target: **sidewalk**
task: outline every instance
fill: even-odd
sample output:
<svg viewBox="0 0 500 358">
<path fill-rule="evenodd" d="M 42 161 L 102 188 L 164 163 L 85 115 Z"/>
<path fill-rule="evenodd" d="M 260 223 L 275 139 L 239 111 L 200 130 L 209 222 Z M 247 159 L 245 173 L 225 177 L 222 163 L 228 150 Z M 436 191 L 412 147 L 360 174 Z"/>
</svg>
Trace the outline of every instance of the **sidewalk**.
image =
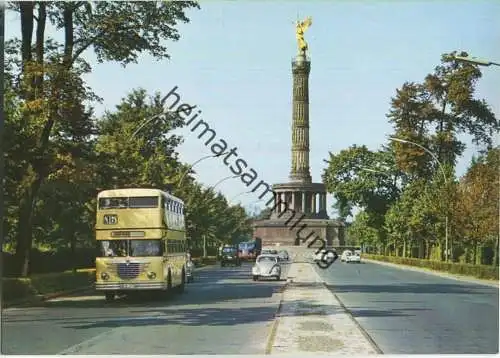
<svg viewBox="0 0 500 358">
<path fill-rule="evenodd" d="M 292 263 L 288 276 L 290 282 L 284 292 L 281 309 L 278 318 L 277 328 L 270 354 L 314 354 L 331 355 L 354 354 L 375 354 L 379 353 L 360 329 L 351 317 L 347 314 L 333 294 L 326 288 L 310 263 Z"/>
</svg>

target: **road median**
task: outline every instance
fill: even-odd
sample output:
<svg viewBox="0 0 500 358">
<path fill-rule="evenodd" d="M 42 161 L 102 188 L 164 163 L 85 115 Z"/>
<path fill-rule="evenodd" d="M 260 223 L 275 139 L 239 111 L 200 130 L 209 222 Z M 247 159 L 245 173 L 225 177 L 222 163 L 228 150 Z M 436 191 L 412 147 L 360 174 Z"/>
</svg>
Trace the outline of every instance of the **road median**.
<svg viewBox="0 0 500 358">
<path fill-rule="evenodd" d="M 327 289 L 311 263 L 292 263 L 288 275 L 289 281 L 284 291 L 277 319 L 278 323 L 274 333 L 274 339 L 267 354 L 377 354 L 381 352 L 367 336 L 335 296 Z"/>
</svg>

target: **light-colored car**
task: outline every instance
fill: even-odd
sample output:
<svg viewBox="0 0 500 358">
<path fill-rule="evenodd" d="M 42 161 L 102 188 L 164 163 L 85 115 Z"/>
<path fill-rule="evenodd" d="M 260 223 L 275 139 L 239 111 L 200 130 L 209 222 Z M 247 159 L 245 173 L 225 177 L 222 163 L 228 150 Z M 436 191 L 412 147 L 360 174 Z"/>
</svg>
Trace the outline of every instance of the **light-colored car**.
<svg viewBox="0 0 500 358">
<path fill-rule="evenodd" d="M 278 255 L 278 251 L 276 249 L 270 248 L 263 248 L 261 251 L 261 255 Z"/>
<path fill-rule="evenodd" d="M 334 259 L 335 255 L 330 251 L 325 250 L 327 249 L 323 249 L 317 253 L 315 250 L 313 254 L 314 256 L 314 261 L 317 262 L 322 260 L 323 259 L 329 261 Z M 324 256 L 326 257 L 323 257 Z"/>
<path fill-rule="evenodd" d="M 356 252 L 352 254 L 347 256 L 346 261 L 346 263 L 352 263 L 350 262 L 359 263 L 361 262 L 361 257 L 359 253 Z"/>
<path fill-rule="evenodd" d="M 348 257 L 352 255 L 352 251 L 348 250 L 347 250 L 343 251 L 343 252 L 341 256 L 341 262 L 347 262 Z"/>
<path fill-rule="evenodd" d="M 280 260 L 285 261 L 289 261 L 290 258 L 288 252 L 285 250 L 280 250 L 278 253 L 278 255 L 280 259 Z"/>
<path fill-rule="evenodd" d="M 189 259 L 186 265 L 186 281 L 189 283 L 194 282 L 194 273 L 195 267 L 194 262 L 190 259 Z"/>
<path fill-rule="evenodd" d="M 255 264 L 252 268 L 252 275 L 254 282 L 262 278 L 274 278 L 277 280 L 281 280 L 281 267 L 279 263 L 279 259 L 277 255 L 269 254 L 262 254 L 257 257 Z"/>
</svg>

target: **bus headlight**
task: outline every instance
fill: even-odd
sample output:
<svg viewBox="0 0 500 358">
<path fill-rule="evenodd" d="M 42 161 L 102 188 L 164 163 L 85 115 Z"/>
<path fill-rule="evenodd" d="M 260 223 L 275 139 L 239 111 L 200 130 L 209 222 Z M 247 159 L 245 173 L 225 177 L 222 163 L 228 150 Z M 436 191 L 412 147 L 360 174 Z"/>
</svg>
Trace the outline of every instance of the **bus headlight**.
<svg viewBox="0 0 500 358">
<path fill-rule="evenodd" d="M 101 274 L 101 278 L 104 280 L 108 280 L 109 278 L 109 274 L 105 272 L 102 272 Z"/>
<path fill-rule="evenodd" d="M 151 279 L 155 279 L 156 277 L 156 273 L 152 272 L 148 272 L 147 275 L 148 278 Z"/>
</svg>

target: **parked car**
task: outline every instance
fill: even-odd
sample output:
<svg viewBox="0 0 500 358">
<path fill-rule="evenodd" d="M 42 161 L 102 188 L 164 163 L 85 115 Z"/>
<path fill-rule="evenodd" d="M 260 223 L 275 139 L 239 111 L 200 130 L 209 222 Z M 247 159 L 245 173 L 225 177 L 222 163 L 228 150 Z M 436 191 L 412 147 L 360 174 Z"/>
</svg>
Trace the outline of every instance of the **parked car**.
<svg viewBox="0 0 500 358">
<path fill-rule="evenodd" d="M 241 261 L 239 255 L 238 249 L 235 247 L 224 247 L 222 251 L 221 258 L 221 267 L 223 267 L 228 265 L 241 266 Z"/>
<path fill-rule="evenodd" d="M 352 252 L 350 250 L 347 250 L 343 251 L 343 252 L 341 256 L 341 262 L 347 262 L 347 258 L 352 255 Z"/>
<path fill-rule="evenodd" d="M 262 254 L 258 256 L 254 265 L 252 268 L 252 275 L 254 282 L 262 278 L 274 278 L 277 280 L 281 280 L 281 267 L 279 263 L 279 259 L 277 255 L 267 254 Z"/>
</svg>

